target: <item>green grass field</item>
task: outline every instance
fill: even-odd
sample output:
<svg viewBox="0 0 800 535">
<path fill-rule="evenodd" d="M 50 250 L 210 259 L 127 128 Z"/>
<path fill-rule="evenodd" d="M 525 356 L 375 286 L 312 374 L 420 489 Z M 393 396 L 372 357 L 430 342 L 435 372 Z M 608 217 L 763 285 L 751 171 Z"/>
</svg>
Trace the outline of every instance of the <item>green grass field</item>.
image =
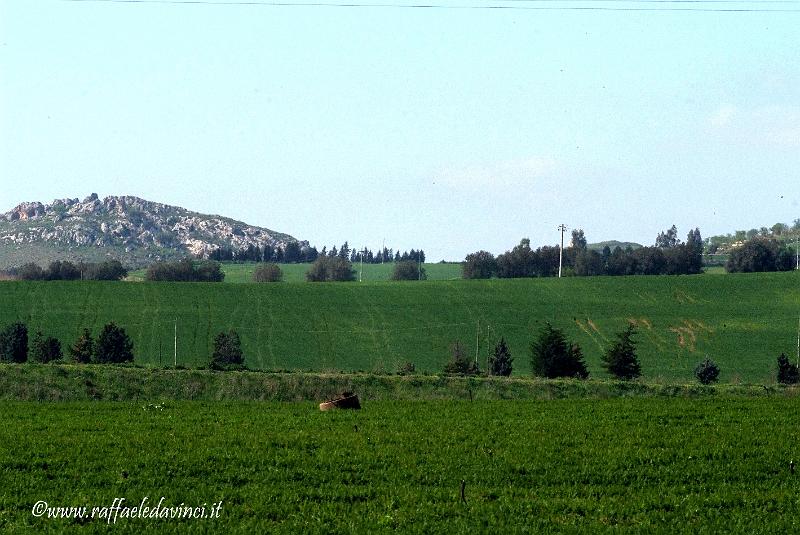
<svg viewBox="0 0 800 535">
<path fill-rule="evenodd" d="M 361 274 L 361 280 L 366 282 L 383 281 L 389 281 L 394 267 L 394 263 L 380 264 L 364 264 L 363 268 L 359 263 L 353 264 L 356 274 L 356 280 Z M 426 272 L 427 280 L 449 280 L 460 279 L 462 275 L 460 263 L 426 263 L 422 265 Z M 225 274 L 225 282 L 232 283 L 251 283 L 253 271 L 258 264 L 254 263 L 230 263 L 222 263 L 222 269 Z M 305 263 L 301 264 L 279 264 L 283 272 L 284 282 L 296 283 L 306 281 L 305 275 L 311 264 Z M 146 269 L 132 271 L 127 279 L 139 282 L 145 279 Z"/>
<path fill-rule="evenodd" d="M 314 404 L 168 402 L 164 404 L 96 402 L 86 403 L 5 403 L 0 414 L 0 531 L 4 533 L 108 533 L 214 532 L 219 533 L 575 533 L 793 533 L 798 531 L 800 475 L 789 472 L 789 460 L 797 460 L 800 419 L 796 399 L 641 399 L 462 402 L 365 403 L 363 411 L 320 413 Z M 31 514 L 37 501 L 55 507 L 108 507 L 119 497 L 125 506 L 156 505 L 163 496 L 162 506 L 212 507 L 221 501 L 218 518 L 166 519 L 118 519 L 55 519 Z"/>
<path fill-rule="evenodd" d="M 645 378 L 691 380 L 694 367 L 706 354 L 722 367 L 721 380 L 729 382 L 772 382 L 777 355 L 794 353 L 800 307 L 800 273 L 787 273 L 676 277 L 608 277 L 516 280 L 287 284 L 125 283 L 113 282 L 0 282 L 0 325 L 19 319 L 28 323 L 32 333 L 38 329 L 59 338 L 66 348 L 85 326 L 97 332 L 106 321 L 114 321 L 126 328 L 133 338 L 138 364 L 166 364 L 172 363 L 174 322 L 177 318 L 178 364 L 195 367 L 207 363 L 215 333 L 232 328 L 241 333 L 247 364 L 253 368 L 334 371 L 394 372 L 402 361 L 412 360 L 420 371 L 441 372 L 453 341 L 460 340 L 472 355 L 477 347 L 480 362 L 485 363 L 489 343 L 505 336 L 513 353 L 516 373 L 529 373 L 528 344 L 546 321 L 554 324 L 582 345 L 592 376 L 605 377 L 599 356 L 629 320 L 638 324 L 639 353 Z"/>
</svg>

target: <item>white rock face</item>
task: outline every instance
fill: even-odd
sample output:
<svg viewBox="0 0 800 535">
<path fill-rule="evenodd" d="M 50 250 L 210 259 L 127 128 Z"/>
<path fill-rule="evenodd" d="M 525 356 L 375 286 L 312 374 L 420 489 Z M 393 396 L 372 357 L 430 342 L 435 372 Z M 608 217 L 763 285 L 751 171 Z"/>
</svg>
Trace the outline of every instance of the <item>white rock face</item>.
<svg viewBox="0 0 800 535">
<path fill-rule="evenodd" d="M 226 218 L 201 214 L 178 207 L 149 201 L 133 196 L 110 196 L 100 200 L 95 193 L 80 201 L 76 199 L 57 199 L 47 205 L 37 202 L 25 202 L 0 216 L 0 243 L 29 244 L 45 244 L 63 246 L 91 246 L 98 247 L 121 246 L 128 252 L 143 249 L 161 250 L 171 249 L 188 254 L 205 257 L 221 246 L 237 250 L 252 246 L 262 248 L 266 245 L 276 248 L 284 248 L 289 242 L 298 242 L 303 248 L 309 244 L 304 241 L 300 242 L 291 236 Z"/>
</svg>

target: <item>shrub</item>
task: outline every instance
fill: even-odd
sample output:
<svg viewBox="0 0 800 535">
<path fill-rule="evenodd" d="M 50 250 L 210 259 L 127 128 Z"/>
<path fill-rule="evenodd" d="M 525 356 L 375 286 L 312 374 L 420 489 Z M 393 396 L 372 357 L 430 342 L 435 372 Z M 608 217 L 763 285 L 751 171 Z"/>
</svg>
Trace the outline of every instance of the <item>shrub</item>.
<svg viewBox="0 0 800 535">
<path fill-rule="evenodd" d="M 449 375 L 478 375 L 480 372 L 477 362 L 472 360 L 467 357 L 466 352 L 462 344 L 457 340 L 451 347 L 451 358 L 444 368 L 444 374 Z"/>
<path fill-rule="evenodd" d="M 0 334 L 0 362 L 4 362 L 21 363 L 27 361 L 28 351 L 28 333 L 27 326 L 20 322 L 16 322 L 7 326 Z"/>
<path fill-rule="evenodd" d="M 635 333 L 635 327 L 631 322 L 625 331 L 617 334 L 618 340 L 611 345 L 602 356 L 603 365 L 611 375 L 618 379 L 629 380 L 638 378 L 641 374 L 641 368 L 637 357 L 635 353 L 635 348 L 636 342 L 631 338 Z"/>
<path fill-rule="evenodd" d="M 283 275 L 281 268 L 277 264 L 269 262 L 271 263 L 260 263 L 255 269 L 253 273 L 253 282 L 281 282 Z"/>
<path fill-rule="evenodd" d="M 96 362 L 101 363 L 118 363 L 131 362 L 134 360 L 133 351 L 133 344 L 129 337 L 123 328 L 118 326 L 112 321 L 104 326 L 99 335 L 95 347 L 94 357 Z"/>
<path fill-rule="evenodd" d="M 218 333 L 214 339 L 214 347 L 209 366 L 213 369 L 218 370 L 244 369 L 244 360 L 240 338 L 237 332 L 231 329 L 227 333 L 223 332 Z"/>
<path fill-rule="evenodd" d="M 395 281 L 412 280 L 423 280 L 427 278 L 425 270 L 419 263 L 412 261 L 401 261 L 395 263 L 391 277 L 391 280 Z"/>
<path fill-rule="evenodd" d="M 795 384 L 800 382 L 800 371 L 797 366 L 791 363 L 783 352 L 777 359 L 778 368 L 777 377 L 778 382 L 784 384 Z"/>
<path fill-rule="evenodd" d="M 306 273 L 306 279 L 310 282 L 343 281 L 351 281 L 355 280 L 355 273 L 349 260 L 338 256 L 333 257 L 320 255 L 314 262 Z"/>
<path fill-rule="evenodd" d="M 720 372 L 719 368 L 711 359 L 707 358 L 696 366 L 694 374 L 702 384 L 707 385 L 717 381 Z"/>
<path fill-rule="evenodd" d="M 68 352 L 72 360 L 77 363 L 90 363 L 94 357 L 94 341 L 90 332 L 89 329 L 84 328 L 80 337 L 76 340 L 74 344 L 68 347 Z"/>
<path fill-rule="evenodd" d="M 31 359 L 37 362 L 46 363 L 57 360 L 62 359 L 62 353 L 60 341 L 53 337 L 44 337 L 41 331 L 37 331 L 31 344 Z"/>
<path fill-rule="evenodd" d="M 507 345 L 503 337 L 495 346 L 494 351 L 489 360 L 489 371 L 490 375 L 505 376 L 510 376 L 513 369 L 513 358 Z"/>
<path fill-rule="evenodd" d="M 411 375 L 415 374 L 416 370 L 415 371 L 415 366 L 411 361 L 407 361 L 403 363 L 398 367 L 397 375 Z"/>
<path fill-rule="evenodd" d="M 584 361 L 582 351 L 578 344 L 568 344 L 563 332 L 547 323 L 540 333 L 537 339 L 532 342 L 530 346 L 531 369 L 534 375 L 548 378 L 569 377 L 584 379 L 588 378 L 589 374 Z"/>
</svg>

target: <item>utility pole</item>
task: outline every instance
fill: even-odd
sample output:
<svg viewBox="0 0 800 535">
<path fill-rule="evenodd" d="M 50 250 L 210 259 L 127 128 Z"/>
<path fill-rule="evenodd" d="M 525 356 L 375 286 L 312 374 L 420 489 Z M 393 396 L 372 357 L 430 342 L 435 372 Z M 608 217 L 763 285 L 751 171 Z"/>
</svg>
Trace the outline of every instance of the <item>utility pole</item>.
<svg viewBox="0 0 800 535">
<path fill-rule="evenodd" d="M 796 270 L 800 270 L 800 233 L 799 231 L 796 235 Z"/>
<path fill-rule="evenodd" d="M 174 367 L 177 368 L 177 318 L 175 318 L 174 327 Z"/>
<path fill-rule="evenodd" d="M 385 239 L 384 237 L 382 241 L 381 258 L 381 264 L 384 264 L 385 258 L 384 252 L 385 250 Z"/>
<path fill-rule="evenodd" d="M 561 233 L 561 246 L 559 252 L 559 266 L 558 277 L 561 278 L 562 274 L 563 255 L 564 241 L 564 233 L 567 229 L 566 225 L 562 224 L 558 228 Z"/>
<path fill-rule="evenodd" d="M 360 251 L 360 263 L 359 278 L 359 282 L 362 282 L 363 266 L 363 258 L 366 251 L 366 247 L 364 247 L 363 251 Z"/>
</svg>

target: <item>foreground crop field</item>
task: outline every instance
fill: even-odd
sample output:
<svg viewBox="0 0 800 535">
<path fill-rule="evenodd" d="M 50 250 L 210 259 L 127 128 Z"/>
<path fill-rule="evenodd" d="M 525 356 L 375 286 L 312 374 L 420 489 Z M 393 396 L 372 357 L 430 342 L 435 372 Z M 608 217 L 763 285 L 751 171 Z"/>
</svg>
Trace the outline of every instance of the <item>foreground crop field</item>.
<svg viewBox="0 0 800 535">
<path fill-rule="evenodd" d="M 5 403 L 0 416 L 0 442 L 5 446 L 0 465 L 0 531 L 7 533 L 38 532 L 60 533 L 69 527 L 99 533 L 109 530 L 106 519 L 76 521 L 32 516 L 33 504 L 43 500 L 50 506 L 110 506 L 117 497 L 137 507 L 146 496 L 152 506 L 163 496 L 163 506 L 223 503 L 218 519 L 117 519 L 115 531 L 134 533 L 174 531 L 261 533 L 367 533 L 396 531 L 421 533 L 612 532 L 627 528 L 653 533 L 790 533 L 798 531 L 800 472 L 791 474 L 788 463 L 797 457 L 800 420 L 796 399 L 762 399 L 641 399 L 463 402 L 366 402 L 363 411 L 320 413 L 314 404 L 169 402 L 160 406 L 141 403 Z"/>
<path fill-rule="evenodd" d="M 0 282 L 0 326 L 16 320 L 26 321 L 32 333 L 39 329 L 60 339 L 64 347 L 73 342 L 85 326 L 97 333 L 104 323 L 112 320 L 126 328 L 133 338 L 137 364 L 167 365 L 173 362 L 174 324 L 177 319 L 178 365 L 199 366 L 207 363 L 215 333 L 232 328 L 241 334 L 247 364 L 253 368 L 338 371 L 394 372 L 400 363 L 411 360 L 419 371 L 440 372 L 449 355 L 449 345 L 460 339 L 471 355 L 476 349 L 484 369 L 490 343 L 504 335 L 514 356 L 515 373 L 529 373 L 528 345 L 544 323 L 550 321 L 582 345 L 592 376 L 606 377 L 599 358 L 607 344 L 632 320 L 638 325 L 639 353 L 645 378 L 692 380 L 693 367 L 707 354 L 721 366 L 723 382 L 773 382 L 776 357 L 782 352 L 793 354 L 800 311 L 800 273 L 788 273 L 677 277 L 600 277 L 516 280 L 287 284 L 140 283 L 100 282 Z"/>
</svg>

